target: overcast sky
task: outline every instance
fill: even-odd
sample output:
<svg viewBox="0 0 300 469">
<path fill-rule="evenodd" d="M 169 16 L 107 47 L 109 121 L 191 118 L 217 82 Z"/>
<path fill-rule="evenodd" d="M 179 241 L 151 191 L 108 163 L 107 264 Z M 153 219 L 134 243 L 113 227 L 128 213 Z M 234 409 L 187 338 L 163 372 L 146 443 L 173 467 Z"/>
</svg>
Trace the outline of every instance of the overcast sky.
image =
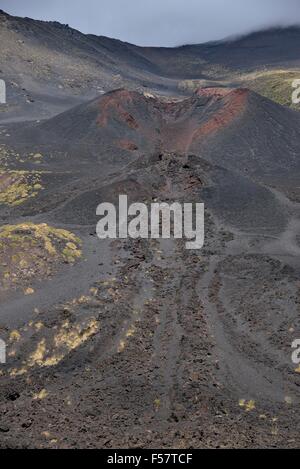
<svg viewBox="0 0 300 469">
<path fill-rule="evenodd" d="M 172 46 L 190 43 L 198 43 L 243 33 L 275 25 L 283 25 L 300 24 L 300 0 L 52 0 L 48 1 L 36 0 L 0 0 L 0 8 L 11 14 L 46 20 L 55 20 L 66 23 L 83 32 L 112 37 L 140 45 Z"/>
</svg>

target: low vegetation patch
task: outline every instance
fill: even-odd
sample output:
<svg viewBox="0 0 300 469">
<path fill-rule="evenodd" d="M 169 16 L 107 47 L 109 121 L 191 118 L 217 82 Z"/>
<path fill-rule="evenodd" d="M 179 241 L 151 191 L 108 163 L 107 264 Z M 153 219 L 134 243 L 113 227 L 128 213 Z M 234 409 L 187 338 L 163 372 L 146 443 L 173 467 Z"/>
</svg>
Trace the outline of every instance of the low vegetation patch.
<svg viewBox="0 0 300 469">
<path fill-rule="evenodd" d="M 41 181 L 41 174 L 37 172 L 21 171 L 0 171 L 0 204 L 11 206 L 17 206 L 22 204 L 29 199 L 35 197 L 43 188 Z"/>
<path fill-rule="evenodd" d="M 12 288 L 22 287 L 25 292 L 35 292 L 31 288 L 31 284 L 35 279 L 48 277 L 56 271 L 59 265 L 64 263 L 73 264 L 81 257 L 81 240 L 72 233 L 66 230 L 54 228 L 46 224 L 41 224 L 26 223 L 18 225 L 7 225 L 0 228 L 0 289 L 5 290 Z"/>
<path fill-rule="evenodd" d="M 294 90 L 292 86 L 293 81 L 300 78 L 300 70 L 271 70 L 269 71 L 264 71 L 250 74 L 244 77 L 243 78 L 243 84 L 254 91 L 282 105 L 288 106 L 292 108 L 299 109 L 299 105 L 292 104 L 292 94 Z"/>
<path fill-rule="evenodd" d="M 231 74 L 224 79 L 220 80 L 219 79 L 211 80 L 197 79 L 183 80 L 178 82 L 178 90 L 185 92 L 193 92 L 202 87 L 239 87 L 248 88 L 253 91 L 280 104 L 299 110 L 299 105 L 292 104 L 292 94 L 294 90 L 292 86 L 293 81 L 300 78 L 300 70 L 284 70 L 276 69 L 274 70 L 260 70 L 249 73 L 239 73 L 231 72 Z"/>
</svg>

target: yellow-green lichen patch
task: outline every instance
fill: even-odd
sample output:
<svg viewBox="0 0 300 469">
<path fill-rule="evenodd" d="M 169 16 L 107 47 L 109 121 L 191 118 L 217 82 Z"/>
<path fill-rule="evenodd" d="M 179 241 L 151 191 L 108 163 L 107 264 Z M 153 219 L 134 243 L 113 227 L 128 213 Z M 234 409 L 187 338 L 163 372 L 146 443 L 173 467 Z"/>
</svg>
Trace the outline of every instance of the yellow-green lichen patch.
<svg viewBox="0 0 300 469">
<path fill-rule="evenodd" d="M 0 167 L 14 169 L 19 167 L 21 162 L 22 163 L 40 164 L 43 162 L 44 156 L 42 153 L 38 152 L 24 153 L 20 154 L 11 147 L 7 145 L 2 143 L 0 146 Z M 0 130 L 0 135 L 2 135 L 1 132 Z"/>
<path fill-rule="evenodd" d="M 20 155 L 12 149 L 8 147 L 4 144 L 0 144 L 0 166 L 5 168 L 15 163 L 19 160 L 20 160 Z"/>
<path fill-rule="evenodd" d="M 62 262 L 72 264 L 81 257 L 81 240 L 74 234 L 66 230 L 54 228 L 46 224 L 23 223 L 19 225 L 7 225 L 0 228 L 0 288 L 5 290 L 14 287 L 22 287 L 25 293 L 31 291 L 31 283 L 36 278 L 47 277 L 54 273 Z"/>
<path fill-rule="evenodd" d="M 37 164 L 41 163 L 43 159 L 43 155 L 41 153 L 37 152 L 38 153 L 29 153 L 27 158 L 26 159 L 26 160 Z"/>
<path fill-rule="evenodd" d="M 29 199 L 36 196 L 43 188 L 41 181 L 41 177 L 40 173 L 35 172 L 21 171 L 12 171 L 8 170 L 6 171 L 0 171 L 0 204 L 11 206 L 16 206 L 20 205 Z"/>
<path fill-rule="evenodd" d="M 39 368 L 54 367 L 67 357 L 70 352 L 76 350 L 82 346 L 96 335 L 100 328 L 100 322 L 94 317 L 90 317 L 77 322 L 71 322 L 67 320 L 59 324 L 53 328 L 48 328 L 43 332 L 47 335 L 41 335 L 35 331 L 34 327 L 27 327 L 27 342 L 30 336 L 30 343 L 34 344 L 32 350 L 28 355 L 28 352 L 23 353 L 22 348 L 24 344 L 20 341 L 18 351 L 19 355 L 24 357 L 20 366 L 9 370 L 10 376 L 20 376 L 26 374 L 32 369 Z M 39 399 L 47 397 L 45 392 L 37 397 Z"/>
<path fill-rule="evenodd" d="M 290 69 L 282 70 L 278 69 L 276 70 L 260 71 L 251 73 L 247 75 L 243 76 L 243 85 L 268 98 L 282 105 L 289 106 L 298 110 L 299 106 L 298 106 L 292 102 L 292 93 L 294 90 L 292 85 L 294 80 L 298 79 L 299 77 L 300 70 L 288 70 Z"/>
</svg>

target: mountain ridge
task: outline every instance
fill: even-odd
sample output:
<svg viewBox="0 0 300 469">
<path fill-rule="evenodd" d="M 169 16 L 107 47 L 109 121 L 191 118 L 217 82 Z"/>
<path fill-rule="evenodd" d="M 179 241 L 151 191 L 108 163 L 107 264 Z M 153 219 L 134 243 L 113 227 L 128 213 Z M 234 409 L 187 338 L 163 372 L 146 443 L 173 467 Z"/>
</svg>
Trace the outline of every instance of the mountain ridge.
<svg viewBox="0 0 300 469">
<path fill-rule="evenodd" d="M 226 36 L 220 39 L 213 39 L 208 41 L 198 42 L 189 42 L 172 46 L 144 46 L 126 41 L 119 38 L 92 33 L 85 33 L 76 28 L 64 23 L 62 23 L 56 20 L 47 20 L 35 19 L 31 17 L 12 15 L 4 10 L 0 9 L 0 14 L 9 18 L 13 18 L 16 20 L 23 20 L 36 23 L 53 25 L 59 29 L 81 34 L 81 35 L 94 37 L 102 39 L 106 39 L 142 49 L 176 49 L 193 46 L 200 46 L 215 45 L 230 42 L 234 42 L 253 37 L 258 36 L 275 34 L 287 32 L 295 32 L 300 34 L 300 23 L 296 23 L 289 25 L 282 25 L 268 26 L 256 29 L 249 30 L 248 32 Z"/>
<path fill-rule="evenodd" d="M 288 84 L 300 68 L 300 61 L 298 51 L 300 47 L 300 28 L 272 29 L 255 33 L 233 40 L 166 48 L 141 47 L 103 36 L 87 35 L 60 23 L 14 17 L 1 12 L 0 17 L 1 64 L 0 77 L 7 81 L 8 106 L 1 108 L 0 121 L 8 122 L 15 119 L 46 118 L 110 90 L 122 87 L 175 97 L 190 93 L 190 81 L 197 81 L 196 88 L 206 86 L 245 86 L 264 93 L 264 87 L 261 83 L 269 80 L 269 76 L 256 78 L 257 73 L 272 75 L 281 69 L 288 70 L 290 75 L 284 91 L 286 97 Z M 254 82 L 248 78 L 248 74 L 254 74 Z"/>
</svg>

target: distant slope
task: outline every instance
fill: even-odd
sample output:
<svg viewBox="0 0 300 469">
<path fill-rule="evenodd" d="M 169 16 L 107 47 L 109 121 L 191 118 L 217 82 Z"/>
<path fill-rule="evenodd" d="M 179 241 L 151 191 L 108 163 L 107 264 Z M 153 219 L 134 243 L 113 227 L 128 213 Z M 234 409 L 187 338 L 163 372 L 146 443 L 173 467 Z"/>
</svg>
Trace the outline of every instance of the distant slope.
<svg viewBox="0 0 300 469">
<path fill-rule="evenodd" d="M 105 92 L 125 85 L 130 88 L 142 88 L 144 84 L 155 89 L 170 90 L 176 91 L 176 81 L 160 77 L 157 67 L 138 53 L 139 49 L 116 40 L 86 35 L 58 23 L 45 22 L 28 19 L 15 18 L 0 12 L 0 39 L 1 47 L 0 54 L 1 70 L 0 77 L 6 80 L 8 87 L 8 104 L 6 108 L 1 108 L 5 117 L 11 116 L 20 120 L 24 117 L 35 118 L 49 117 L 75 105 L 79 102 L 85 101 Z"/>
<path fill-rule="evenodd" d="M 129 89 L 146 90 L 160 94 L 175 95 L 184 93 L 188 87 L 179 85 L 185 80 L 202 80 L 203 84 L 245 85 L 259 91 L 265 86 L 248 78 L 250 73 L 259 74 L 279 69 L 292 71 L 300 69 L 300 28 L 275 29 L 254 33 L 248 36 L 234 40 L 173 48 L 143 48 L 112 39 L 83 34 L 67 26 L 54 22 L 46 22 L 23 18 L 13 17 L 0 11 L 0 77 L 6 80 L 8 87 L 8 105 L 1 107 L 0 120 L 14 120 L 46 118 L 105 92 L 122 87 Z M 287 91 L 282 92 L 279 85 L 279 97 L 277 92 L 269 96 L 282 103 L 287 101 Z"/>
<path fill-rule="evenodd" d="M 287 69 L 270 69 L 258 70 L 253 72 L 237 73 L 227 77 L 228 78 L 217 80 L 212 79 L 190 80 L 183 80 L 178 83 L 178 89 L 184 92 L 191 92 L 196 91 L 199 87 L 210 86 L 221 86 L 226 87 L 231 86 L 248 88 L 282 105 L 287 106 L 295 110 L 299 110 L 299 104 L 293 103 L 292 98 L 293 84 L 294 80 L 298 80 L 300 76 L 300 69 Z"/>
<path fill-rule="evenodd" d="M 300 27 L 291 27 L 289 28 L 275 28 L 257 32 L 236 39 L 212 42 L 206 44 L 190 45 L 174 48 L 143 48 L 143 55 L 156 64 L 165 75 L 180 78 L 203 78 L 208 79 L 213 78 L 220 79 L 226 77 L 229 72 L 234 76 L 236 72 L 245 72 L 259 69 L 300 68 Z"/>
</svg>

